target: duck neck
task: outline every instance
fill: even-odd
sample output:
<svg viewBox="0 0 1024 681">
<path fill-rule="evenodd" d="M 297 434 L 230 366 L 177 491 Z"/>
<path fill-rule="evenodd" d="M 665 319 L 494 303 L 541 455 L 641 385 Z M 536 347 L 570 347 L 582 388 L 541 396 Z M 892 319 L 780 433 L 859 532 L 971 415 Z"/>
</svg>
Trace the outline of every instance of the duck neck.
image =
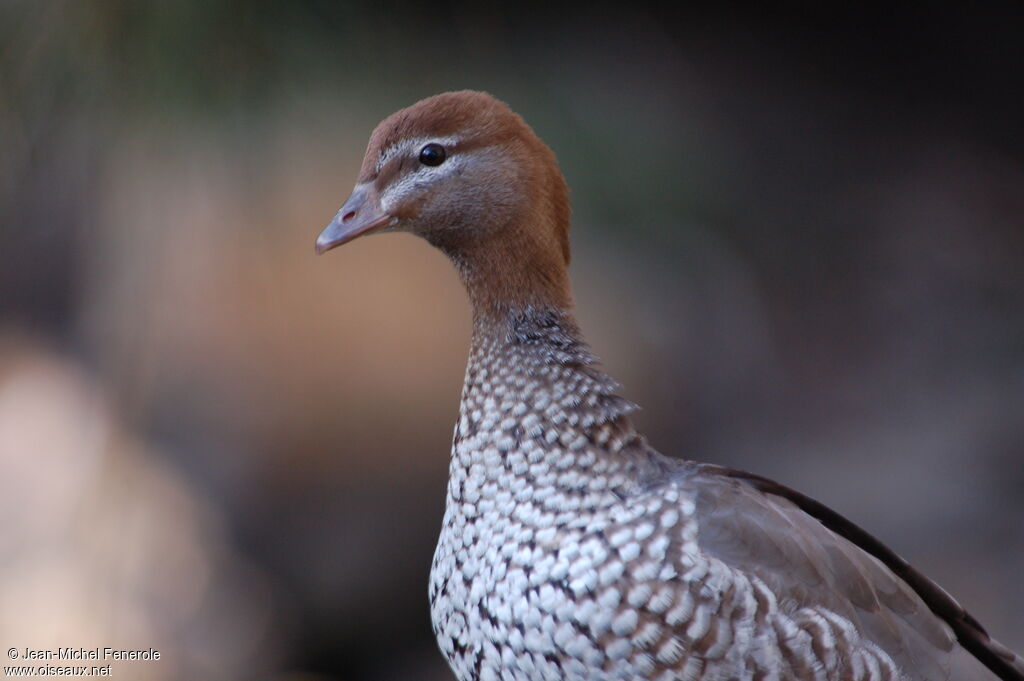
<svg viewBox="0 0 1024 681">
<path fill-rule="evenodd" d="M 474 227 L 439 230 L 425 234 L 426 239 L 446 254 L 455 266 L 470 297 L 476 318 L 487 318 L 500 324 L 511 312 L 527 310 L 558 310 L 567 314 L 573 306 L 568 273 L 570 255 L 568 241 L 568 206 L 563 192 L 553 192 L 549 186 L 546 192 L 536 188 L 528 193 L 530 197 L 508 211 L 495 211 L 495 215 L 484 216 Z"/>
<path fill-rule="evenodd" d="M 447 253 L 457 269 L 469 296 L 473 310 L 474 320 L 500 326 L 512 318 L 521 317 L 529 311 L 555 311 L 561 319 L 572 322 L 573 304 L 565 262 L 554 261 L 554 257 L 544 258 L 526 258 L 511 244 L 503 242 L 476 251 L 462 250 Z"/>
<path fill-rule="evenodd" d="M 475 315 L 473 338 L 453 447 L 453 480 L 463 477 L 454 473 L 480 464 L 491 475 L 520 474 L 541 475 L 545 471 L 565 473 L 570 488 L 595 475 L 617 475 L 615 486 L 634 485 L 651 465 L 650 450 L 627 416 L 636 406 L 615 394 L 619 384 L 595 367 L 596 361 L 583 340 L 568 309 L 527 307 L 507 308 L 503 317 L 494 317 L 493 310 Z"/>
</svg>

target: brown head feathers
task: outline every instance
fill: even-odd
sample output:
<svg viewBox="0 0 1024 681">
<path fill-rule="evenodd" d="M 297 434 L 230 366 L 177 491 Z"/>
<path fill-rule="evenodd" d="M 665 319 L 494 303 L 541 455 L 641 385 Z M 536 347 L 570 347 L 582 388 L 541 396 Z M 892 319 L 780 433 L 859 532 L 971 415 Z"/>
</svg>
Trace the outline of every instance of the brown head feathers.
<svg viewBox="0 0 1024 681">
<path fill-rule="evenodd" d="M 373 230 L 408 231 L 423 237 L 448 255 L 459 269 L 478 315 L 535 307 L 567 309 L 572 306 L 568 280 L 570 210 L 567 187 L 554 155 L 525 121 L 504 103 L 484 92 L 461 91 L 445 93 L 425 99 L 382 120 L 373 132 L 360 171 L 356 190 L 318 242 L 318 250 L 324 250 Z"/>
</svg>

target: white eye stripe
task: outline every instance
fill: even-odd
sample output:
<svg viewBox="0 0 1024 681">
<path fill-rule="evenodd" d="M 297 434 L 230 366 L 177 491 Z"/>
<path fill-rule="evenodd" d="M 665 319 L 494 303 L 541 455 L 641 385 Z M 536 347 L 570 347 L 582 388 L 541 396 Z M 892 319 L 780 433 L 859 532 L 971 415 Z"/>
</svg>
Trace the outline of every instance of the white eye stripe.
<svg viewBox="0 0 1024 681">
<path fill-rule="evenodd" d="M 474 153 L 470 152 L 469 154 L 450 157 L 443 163 L 437 166 L 428 166 L 420 164 L 416 169 L 392 181 L 383 191 L 380 198 L 382 208 L 387 211 L 403 199 L 405 195 L 413 191 L 420 185 L 431 182 L 458 171 L 463 168 L 466 162 Z"/>
<path fill-rule="evenodd" d="M 378 174 L 389 159 L 396 157 L 414 153 L 418 154 L 419 150 L 429 143 L 434 143 L 439 144 L 447 150 L 457 146 L 459 138 L 452 136 L 446 137 L 427 137 L 413 138 L 402 140 L 394 144 L 383 151 L 378 159 L 375 167 Z"/>
</svg>

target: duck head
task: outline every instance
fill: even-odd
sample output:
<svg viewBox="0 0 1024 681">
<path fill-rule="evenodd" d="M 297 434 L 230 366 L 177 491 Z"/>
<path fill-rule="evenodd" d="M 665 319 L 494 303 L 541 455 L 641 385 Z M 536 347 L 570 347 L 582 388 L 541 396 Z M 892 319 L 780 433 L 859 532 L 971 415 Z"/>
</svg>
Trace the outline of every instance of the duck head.
<svg viewBox="0 0 1024 681">
<path fill-rule="evenodd" d="M 461 273 L 475 307 L 570 306 L 568 279 L 570 210 L 567 187 L 554 155 L 526 123 L 505 104 L 485 92 L 461 91 L 429 97 L 384 119 L 373 132 L 353 192 L 315 242 L 319 254 L 367 234 L 402 230 L 422 237 L 448 255 Z"/>
</svg>

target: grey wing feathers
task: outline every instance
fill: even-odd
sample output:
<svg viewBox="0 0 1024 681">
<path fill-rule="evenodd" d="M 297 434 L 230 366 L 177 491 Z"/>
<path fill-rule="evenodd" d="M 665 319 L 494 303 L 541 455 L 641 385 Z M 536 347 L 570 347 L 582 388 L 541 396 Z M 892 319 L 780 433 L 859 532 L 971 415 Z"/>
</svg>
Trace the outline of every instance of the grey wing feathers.
<svg viewBox="0 0 1024 681">
<path fill-rule="evenodd" d="M 942 589 L 869 534 L 819 502 L 768 479 L 748 473 L 704 464 L 696 474 L 701 484 L 696 484 L 699 543 L 704 551 L 765 581 L 781 600 L 800 606 L 823 606 L 851 620 L 873 642 L 891 655 L 911 678 L 954 681 L 998 678 L 1004 681 L 1024 681 L 1024 661 L 990 637 L 981 625 Z"/>
</svg>

